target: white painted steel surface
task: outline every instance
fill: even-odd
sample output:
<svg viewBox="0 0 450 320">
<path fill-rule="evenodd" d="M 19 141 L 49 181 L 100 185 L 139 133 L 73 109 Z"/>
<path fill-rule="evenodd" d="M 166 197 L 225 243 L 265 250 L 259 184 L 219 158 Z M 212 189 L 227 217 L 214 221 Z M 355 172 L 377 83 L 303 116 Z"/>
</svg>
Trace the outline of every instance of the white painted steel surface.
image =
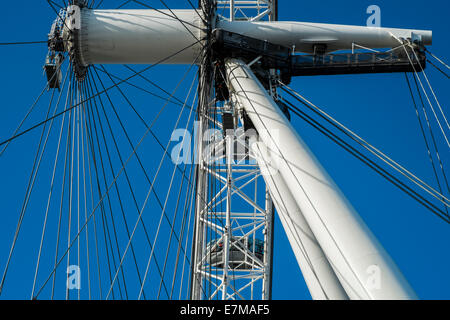
<svg viewBox="0 0 450 320">
<path fill-rule="evenodd" d="M 226 64 L 228 82 L 235 98 L 245 110 L 260 134 L 261 139 L 267 147 L 274 166 L 276 166 L 323 250 L 350 299 L 417 299 L 416 295 L 400 271 L 350 204 L 310 151 L 273 100 L 268 94 L 249 68 L 241 60 L 229 59 Z"/>
<path fill-rule="evenodd" d="M 264 151 L 265 147 L 262 143 L 254 143 L 252 146 L 253 153 L 258 162 L 269 190 L 278 214 L 302 273 L 310 293 L 314 300 L 347 300 L 348 296 L 340 283 L 324 253 L 316 239 L 290 191 L 280 174 L 267 174 L 272 171 L 270 167 L 271 162 L 269 154 Z"/>
<path fill-rule="evenodd" d="M 85 65 L 92 64 L 151 64 L 159 62 L 166 64 L 190 64 L 195 61 L 201 49 L 201 43 L 197 41 L 202 39 L 201 22 L 199 15 L 193 10 L 152 10 L 148 9 L 134 10 L 95 10 L 81 9 L 81 28 L 79 46 L 82 61 Z M 413 33 L 421 35 L 425 45 L 432 44 L 432 31 L 381 28 L 297 22 L 241 21 L 218 21 L 218 27 L 230 31 L 289 47 L 293 47 L 298 52 L 313 52 L 314 44 L 327 44 L 327 51 L 334 51 L 342 49 L 352 49 L 355 44 L 370 48 L 390 48 L 399 46 L 397 38 L 410 38 Z M 191 45 L 190 48 L 178 54 L 176 53 Z M 163 59 L 175 54 L 176 55 L 166 60 Z"/>
<path fill-rule="evenodd" d="M 163 61 L 164 64 L 192 64 L 199 55 L 202 44 L 198 43 L 202 36 L 200 18 L 194 10 L 149 10 L 92 10 L 82 9 L 81 16 L 80 50 L 82 61 L 85 65 L 92 64 L 149 64 L 158 63 L 169 56 L 175 55 L 169 59 Z M 194 46 L 176 55 L 176 53 L 190 46 Z M 176 15 L 183 23 L 172 16 Z"/>
<path fill-rule="evenodd" d="M 314 23 L 300 22 L 276 22 L 220 21 L 217 27 L 223 29 L 283 46 L 294 48 L 296 52 L 301 52 L 312 53 L 314 50 L 313 46 L 316 44 L 323 44 L 327 45 L 327 52 L 347 49 L 351 50 L 354 44 L 370 48 L 393 48 L 399 45 L 398 41 L 395 37 L 404 39 L 411 38 L 412 34 L 421 35 L 424 45 L 431 45 L 432 41 L 432 31 L 406 29 L 384 28 Z"/>
</svg>

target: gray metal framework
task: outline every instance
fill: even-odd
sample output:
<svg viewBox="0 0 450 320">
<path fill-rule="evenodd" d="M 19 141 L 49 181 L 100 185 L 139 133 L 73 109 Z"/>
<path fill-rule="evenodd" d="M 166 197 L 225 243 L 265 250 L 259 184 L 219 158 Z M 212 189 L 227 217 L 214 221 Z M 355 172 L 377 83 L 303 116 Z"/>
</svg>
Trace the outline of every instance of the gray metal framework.
<svg viewBox="0 0 450 320">
<path fill-rule="evenodd" d="M 192 283 L 191 298 L 196 300 L 205 299 L 237 300 L 241 299 L 264 300 L 271 299 L 274 207 L 257 162 L 248 147 L 250 139 L 255 139 L 257 135 L 249 135 L 245 130 L 239 114 L 231 101 L 223 103 L 215 100 L 215 94 L 211 84 L 220 71 L 211 59 L 206 51 L 203 63 L 200 67 L 199 100 L 199 127 L 196 148 L 198 163 L 197 169 L 196 226 L 193 244 Z M 210 20 L 212 29 L 216 19 L 238 20 L 276 20 L 274 7 L 275 1 L 232 1 L 217 1 L 217 11 L 211 13 Z M 224 114 L 233 119 L 232 128 L 224 128 Z M 204 13 L 209 11 L 205 8 L 211 8 L 212 2 L 205 0 L 201 2 Z"/>
<path fill-rule="evenodd" d="M 229 0 L 227 1 L 217 0 L 217 12 L 220 18 L 230 21 L 240 20 L 249 21 L 258 21 L 268 19 L 266 20 L 272 21 L 277 20 L 277 14 L 278 0 L 252 0 L 248 1 L 236 0 Z"/>
</svg>

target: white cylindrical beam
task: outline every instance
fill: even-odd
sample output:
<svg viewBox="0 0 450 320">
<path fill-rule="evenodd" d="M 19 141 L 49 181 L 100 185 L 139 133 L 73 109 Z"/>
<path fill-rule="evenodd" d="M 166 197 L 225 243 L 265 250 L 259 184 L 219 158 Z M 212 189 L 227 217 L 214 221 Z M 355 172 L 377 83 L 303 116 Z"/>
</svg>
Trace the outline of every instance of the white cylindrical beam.
<svg viewBox="0 0 450 320">
<path fill-rule="evenodd" d="M 202 39 L 202 22 L 200 18 L 201 12 L 193 10 L 153 10 L 149 9 L 129 10 L 93 10 L 85 8 L 77 9 L 72 12 L 65 23 L 73 31 L 78 28 L 78 34 L 75 45 L 80 57 L 80 61 L 83 65 L 96 64 L 151 64 L 161 62 L 165 64 L 192 64 L 201 52 L 202 44 L 196 42 Z M 430 45 L 432 41 L 432 32 L 420 30 L 366 27 L 297 22 L 280 22 L 218 21 L 217 27 L 226 30 L 288 47 L 294 47 L 297 52 L 313 52 L 315 45 L 326 45 L 327 52 L 345 49 L 352 49 L 354 44 L 370 48 L 386 48 L 399 46 L 398 38 L 411 38 L 413 34 L 421 36 L 425 45 Z M 69 11 L 77 7 L 71 5 Z"/>
<path fill-rule="evenodd" d="M 276 173 L 272 174 L 271 161 L 263 143 L 258 142 L 251 145 L 255 157 L 260 168 L 278 214 L 306 283 L 313 300 L 348 300 L 348 296 L 340 283 L 324 253 L 311 230 L 289 189 L 280 174 Z"/>
<path fill-rule="evenodd" d="M 78 43 L 81 61 L 84 65 L 95 64 L 151 64 L 161 62 L 165 64 L 191 64 L 198 58 L 202 45 L 197 41 L 202 38 L 201 29 L 201 21 L 199 15 L 193 10 L 99 10 L 81 9 L 81 29 Z"/>
<path fill-rule="evenodd" d="M 262 140 L 269 150 L 272 161 L 282 176 L 311 229 L 328 259 L 347 294 L 352 299 L 416 299 L 416 295 L 400 271 L 344 196 L 316 159 L 247 65 L 240 60 L 228 59 L 226 62 L 227 76 L 229 84 L 235 98 L 243 107 L 252 121 Z"/>
<path fill-rule="evenodd" d="M 331 52 L 339 50 L 351 50 L 354 44 L 370 48 L 391 48 L 396 47 L 400 44 L 396 38 L 411 38 L 413 33 L 421 36 L 424 45 L 432 45 L 432 32 L 423 30 L 387 28 L 381 28 L 358 26 L 327 24 L 300 22 L 260 22 L 238 21 L 231 22 L 227 21 L 219 21 L 218 28 L 237 33 L 250 37 L 265 40 L 271 43 L 293 48 L 298 52 L 314 53 L 314 45 L 321 44 L 326 45 L 326 51 Z"/>
</svg>

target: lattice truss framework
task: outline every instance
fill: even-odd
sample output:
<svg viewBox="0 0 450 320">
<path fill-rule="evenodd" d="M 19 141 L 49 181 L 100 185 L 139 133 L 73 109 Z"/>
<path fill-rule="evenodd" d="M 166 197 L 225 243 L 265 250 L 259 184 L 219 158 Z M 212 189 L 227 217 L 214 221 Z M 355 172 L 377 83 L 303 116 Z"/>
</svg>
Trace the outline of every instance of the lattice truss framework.
<svg viewBox="0 0 450 320">
<path fill-rule="evenodd" d="M 232 101 L 218 103 L 214 98 L 213 88 L 207 85 L 205 81 L 202 89 L 210 99 L 206 98 L 208 106 L 201 116 L 200 135 L 203 142 L 197 143 L 200 160 L 197 190 L 197 210 L 196 237 L 194 241 L 194 248 L 192 294 L 192 299 L 221 299 L 225 300 L 250 299 L 263 300 L 271 298 L 271 281 L 273 226 L 274 207 L 258 165 L 249 146 L 257 136 L 245 131 L 238 106 Z M 217 15 L 219 19 L 234 20 L 249 20 L 253 21 L 274 19 L 272 1 L 217 1 Z M 235 130 L 224 132 L 223 121 L 223 113 L 232 114 Z M 205 70 L 203 76 L 208 77 Z M 214 68 L 215 72 L 221 72 Z"/>
</svg>

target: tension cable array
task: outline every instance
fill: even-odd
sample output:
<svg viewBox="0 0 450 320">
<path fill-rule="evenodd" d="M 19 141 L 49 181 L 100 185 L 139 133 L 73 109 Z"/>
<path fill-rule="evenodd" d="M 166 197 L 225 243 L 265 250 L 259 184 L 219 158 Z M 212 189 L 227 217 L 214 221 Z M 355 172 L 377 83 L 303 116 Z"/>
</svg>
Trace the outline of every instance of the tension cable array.
<svg viewBox="0 0 450 320">
<path fill-rule="evenodd" d="M 428 53 L 435 59 L 443 65 L 448 69 L 450 69 L 450 66 L 443 61 L 443 60 L 439 58 L 434 54 L 431 52 L 426 48 L 425 47 L 425 51 Z"/>
<path fill-rule="evenodd" d="M 368 151 L 392 169 L 406 178 L 418 187 L 430 195 L 444 205 L 444 210 L 437 206 L 424 196 L 377 163 L 369 157 L 365 155 L 354 146 L 299 108 L 284 98 L 283 100 L 288 106 L 291 111 L 348 152 L 368 166 L 380 175 L 446 222 L 450 224 L 450 216 L 447 209 L 450 205 L 450 200 L 427 184 L 393 160 L 340 123 L 291 88 L 282 83 L 282 89 L 298 102 L 305 106 L 316 115 L 349 138 Z"/>
</svg>

